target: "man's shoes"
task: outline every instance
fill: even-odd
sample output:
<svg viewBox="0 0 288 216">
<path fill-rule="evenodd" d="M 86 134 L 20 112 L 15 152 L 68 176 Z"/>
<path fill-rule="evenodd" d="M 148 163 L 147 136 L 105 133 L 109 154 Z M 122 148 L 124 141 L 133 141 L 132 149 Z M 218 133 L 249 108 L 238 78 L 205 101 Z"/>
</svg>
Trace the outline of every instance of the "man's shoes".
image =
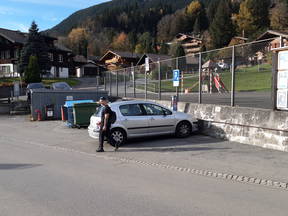
<svg viewBox="0 0 288 216">
<path fill-rule="evenodd" d="M 119 145 L 117 144 L 115 144 L 115 148 L 114 151 L 117 151 L 119 149 Z"/>
<path fill-rule="evenodd" d="M 104 152 L 104 150 L 103 149 L 100 149 L 96 150 L 96 152 Z"/>
</svg>

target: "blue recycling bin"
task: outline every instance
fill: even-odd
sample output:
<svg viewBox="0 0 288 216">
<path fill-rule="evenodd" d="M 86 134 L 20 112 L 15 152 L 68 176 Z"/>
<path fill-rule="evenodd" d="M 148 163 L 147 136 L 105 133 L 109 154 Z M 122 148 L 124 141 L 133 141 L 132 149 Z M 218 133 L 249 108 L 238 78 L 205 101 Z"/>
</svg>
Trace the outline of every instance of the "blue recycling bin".
<svg viewBox="0 0 288 216">
<path fill-rule="evenodd" d="M 67 109 L 67 121 L 66 125 L 69 127 L 75 127 L 74 122 L 74 114 L 73 110 L 74 104 L 85 103 L 92 103 L 95 101 L 91 100 L 77 100 L 73 101 L 66 101 L 64 105 Z"/>
</svg>

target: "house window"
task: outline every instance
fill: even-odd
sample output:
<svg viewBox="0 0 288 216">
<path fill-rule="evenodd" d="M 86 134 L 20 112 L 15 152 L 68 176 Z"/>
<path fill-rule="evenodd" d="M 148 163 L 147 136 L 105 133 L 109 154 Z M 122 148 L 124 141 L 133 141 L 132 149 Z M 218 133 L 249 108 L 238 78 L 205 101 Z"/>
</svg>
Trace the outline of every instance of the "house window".
<svg viewBox="0 0 288 216">
<path fill-rule="evenodd" d="M 54 53 L 48 53 L 49 58 L 52 63 L 54 61 L 53 54 Z"/>
<path fill-rule="evenodd" d="M 1 51 L 1 59 L 5 59 L 5 51 Z"/>
<path fill-rule="evenodd" d="M 10 73 L 11 71 L 10 66 L 0 66 L 0 72 L 1 72 L 5 74 L 6 73 Z"/>
<path fill-rule="evenodd" d="M 6 50 L 5 53 L 5 57 L 6 59 L 10 59 L 10 50 Z"/>
<path fill-rule="evenodd" d="M 59 62 L 63 62 L 63 55 L 59 54 Z"/>
<path fill-rule="evenodd" d="M 19 51 L 20 50 L 16 49 L 14 51 L 14 58 L 18 58 L 19 56 Z"/>
</svg>

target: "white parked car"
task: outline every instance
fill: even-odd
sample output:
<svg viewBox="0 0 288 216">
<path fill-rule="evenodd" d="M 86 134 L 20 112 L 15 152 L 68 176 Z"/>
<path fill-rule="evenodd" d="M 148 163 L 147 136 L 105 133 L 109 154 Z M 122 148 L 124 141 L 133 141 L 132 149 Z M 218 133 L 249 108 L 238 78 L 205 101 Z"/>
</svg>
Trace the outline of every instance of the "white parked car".
<svg viewBox="0 0 288 216">
<path fill-rule="evenodd" d="M 157 136 L 167 134 L 173 134 L 177 137 L 188 137 L 192 131 L 197 130 L 197 120 L 193 119 L 191 115 L 181 112 L 175 112 L 163 106 L 153 102 L 145 101 L 123 101 L 119 102 L 116 102 L 109 104 L 111 108 L 116 114 L 117 118 L 115 123 L 111 127 L 111 146 L 116 142 L 120 145 L 126 142 L 127 139 L 136 137 L 153 136 Z M 99 128 L 98 124 L 101 120 L 101 107 L 90 119 L 90 123 L 88 130 L 90 137 L 97 139 L 99 138 Z"/>
<path fill-rule="evenodd" d="M 216 65 L 219 65 L 217 66 L 224 70 L 225 69 L 229 69 L 229 65 L 228 64 L 223 62 L 220 62 Z"/>
</svg>

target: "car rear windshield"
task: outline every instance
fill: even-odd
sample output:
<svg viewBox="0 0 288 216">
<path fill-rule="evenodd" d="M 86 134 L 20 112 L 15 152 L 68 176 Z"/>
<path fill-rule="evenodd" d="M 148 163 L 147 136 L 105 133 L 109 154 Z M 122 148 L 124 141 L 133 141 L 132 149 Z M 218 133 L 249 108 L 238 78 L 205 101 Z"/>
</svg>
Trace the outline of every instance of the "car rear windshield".
<svg viewBox="0 0 288 216">
<path fill-rule="evenodd" d="M 55 88 L 60 89 L 70 89 L 70 88 L 67 84 L 63 83 L 56 83 L 54 84 Z"/>
<path fill-rule="evenodd" d="M 44 85 L 40 83 L 32 83 L 34 84 L 29 84 L 29 87 L 27 88 L 34 89 L 44 88 Z"/>
</svg>

